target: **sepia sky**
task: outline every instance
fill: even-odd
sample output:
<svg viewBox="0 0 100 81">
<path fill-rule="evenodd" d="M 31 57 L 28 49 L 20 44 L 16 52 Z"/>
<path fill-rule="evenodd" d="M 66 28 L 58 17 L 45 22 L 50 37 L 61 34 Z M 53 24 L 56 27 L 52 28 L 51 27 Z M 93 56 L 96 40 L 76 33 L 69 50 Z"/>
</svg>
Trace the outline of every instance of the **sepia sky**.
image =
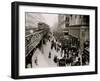
<svg viewBox="0 0 100 81">
<path fill-rule="evenodd" d="M 49 25 L 50 29 L 52 30 L 56 27 L 54 26 L 58 24 L 58 14 L 54 14 L 42 13 L 38 13 L 26 12 L 26 16 L 25 14 L 26 18 L 25 16 L 26 20 L 26 23 L 25 24 L 27 28 L 26 29 L 30 28 L 31 27 L 36 28 L 38 23 L 39 22 L 43 22 Z"/>
<path fill-rule="evenodd" d="M 49 25 L 51 26 L 49 27 L 53 27 L 54 24 L 58 22 L 58 15 L 56 14 L 43 14 L 41 15 L 45 18 L 45 22 Z"/>
</svg>

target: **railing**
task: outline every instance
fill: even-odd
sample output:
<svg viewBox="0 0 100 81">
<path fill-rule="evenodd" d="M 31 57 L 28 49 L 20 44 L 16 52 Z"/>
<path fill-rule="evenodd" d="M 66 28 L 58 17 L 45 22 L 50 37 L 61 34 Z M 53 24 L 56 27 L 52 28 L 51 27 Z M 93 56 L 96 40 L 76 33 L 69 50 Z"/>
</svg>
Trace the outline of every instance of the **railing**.
<svg viewBox="0 0 100 81">
<path fill-rule="evenodd" d="M 28 56 L 28 55 L 39 43 L 42 39 L 44 35 L 45 30 L 44 32 L 44 30 L 39 30 L 41 31 L 36 31 L 35 33 L 27 35 L 26 37 L 25 35 L 25 53 L 26 55 L 24 56 Z M 27 41 L 28 38 L 28 43 Z"/>
</svg>

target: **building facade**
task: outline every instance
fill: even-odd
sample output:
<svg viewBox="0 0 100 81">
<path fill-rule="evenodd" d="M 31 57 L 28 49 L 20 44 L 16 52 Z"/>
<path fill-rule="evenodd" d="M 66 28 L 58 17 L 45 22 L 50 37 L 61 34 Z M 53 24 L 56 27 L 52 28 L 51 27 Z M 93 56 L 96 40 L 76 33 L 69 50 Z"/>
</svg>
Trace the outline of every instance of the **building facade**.
<svg viewBox="0 0 100 81">
<path fill-rule="evenodd" d="M 82 50 L 84 47 L 85 46 L 83 46 L 85 41 L 89 41 L 89 16 L 87 15 L 76 15 L 72 14 L 74 15 L 70 14 L 72 15 L 66 14 L 68 15 L 59 15 L 58 18 L 59 26 L 62 30 L 63 28 L 64 37 L 68 39 L 68 37 L 69 35 L 73 37 L 77 38 L 78 41 L 80 41 L 80 46 Z"/>
</svg>

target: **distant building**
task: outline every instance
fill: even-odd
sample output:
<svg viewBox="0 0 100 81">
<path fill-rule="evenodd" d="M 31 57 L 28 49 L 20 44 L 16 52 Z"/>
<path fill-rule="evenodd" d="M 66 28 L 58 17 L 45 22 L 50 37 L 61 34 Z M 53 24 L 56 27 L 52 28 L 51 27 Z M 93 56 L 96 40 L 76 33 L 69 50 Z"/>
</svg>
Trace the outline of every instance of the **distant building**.
<svg viewBox="0 0 100 81">
<path fill-rule="evenodd" d="M 31 28 L 36 28 L 37 27 L 37 23 L 45 21 L 44 20 L 44 19 L 42 15 L 38 13 L 36 13 L 26 12 L 25 15 L 25 21 L 26 19 L 25 23 L 26 29 Z"/>
<path fill-rule="evenodd" d="M 67 40 L 68 38 L 67 34 L 68 35 L 70 35 L 76 38 L 80 41 L 80 48 L 81 46 L 83 50 L 83 43 L 88 40 L 89 42 L 89 16 L 87 15 L 76 15 L 72 14 L 74 15 L 70 14 L 72 15 L 69 14 L 63 15 L 64 14 L 58 16 L 59 27 L 63 29 L 64 36 Z"/>
<path fill-rule="evenodd" d="M 37 13 L 26 12 L 25 15 L 25 34 L 27 35 L 35 31 L 38 27 L 38 23 L 40 22 L 44 22 L 44 20 L 45 20 L 41 14 Z"/>
</svg>

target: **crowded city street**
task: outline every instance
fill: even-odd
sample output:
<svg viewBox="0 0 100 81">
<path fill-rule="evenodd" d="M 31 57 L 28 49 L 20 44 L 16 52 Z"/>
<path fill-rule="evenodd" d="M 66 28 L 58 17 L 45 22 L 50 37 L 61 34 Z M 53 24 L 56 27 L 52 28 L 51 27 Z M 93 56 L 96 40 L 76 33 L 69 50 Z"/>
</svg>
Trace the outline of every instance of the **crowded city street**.
<svg viewBox="0 0 100 81">
<path fill-rule="evenodd" d="M 25 45 L 25 57 L 26 63 L 25 67 L 28 68 L 37 68 L 56 67 L 60 67 L 77 66 L 88 65 L 89 63 L 89 36 L 88 21 L 89 17 L 88 16 L 74 15 L 62 15 L 42 14 L 38 15 L 30 13 L 27 13 L 26 16 L 27 24 L 26 22 Z M 34 19 L 29 17 L 33 17 L 37 19 L 38 16 L 38 18 L 40 17 L 39 21 L 34 21 L 35 23 L 33 24 L 36 24 L 34 28 L 32 22 L 29 22 L 30 18 L 32 20 Z M 27 26 L 30 25 L 31 23 L 31 26 Z M 73 20 L 70 19 L 74 18 L 73 19 Z M 46 21 L 43 21 L 44 20 Z"/>
</svg>

